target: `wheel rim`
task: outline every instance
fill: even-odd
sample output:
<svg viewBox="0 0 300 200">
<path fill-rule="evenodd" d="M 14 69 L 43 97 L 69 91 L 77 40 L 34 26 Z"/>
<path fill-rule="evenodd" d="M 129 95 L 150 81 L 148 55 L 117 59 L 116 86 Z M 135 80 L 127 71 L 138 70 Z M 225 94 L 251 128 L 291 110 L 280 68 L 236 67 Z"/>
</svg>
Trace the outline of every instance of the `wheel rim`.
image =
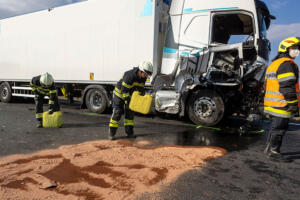
<svg viewBox="0 0 300 200">
<path fill-rule="evenodd" d="M 101 107 L 102 105 L 102 96 L 97 92 L 96 92 L 93 94 L 92 95 L 90 99 L 90 105 L 92 105 L 95 109 L 96 107 L 96 109 Z"/>
<path fill-rule="evenodd" d="M 213 114 L 216 110 L 216 105 L 212 99 L 207 97 L 202 97 L 198 99 L 194 102 L 194 107 L 193 109 L 195 113 L 195 115 L 201 118 L 206 118 L 212 116 Z"/>
<path fill-rule="evenodd" d="M 6 87 L 2 87 L 1 90 L 1 94 L 0 94 L 3 99 L 6 99 L 8 95 L 8 88 Z"/>
</svg>

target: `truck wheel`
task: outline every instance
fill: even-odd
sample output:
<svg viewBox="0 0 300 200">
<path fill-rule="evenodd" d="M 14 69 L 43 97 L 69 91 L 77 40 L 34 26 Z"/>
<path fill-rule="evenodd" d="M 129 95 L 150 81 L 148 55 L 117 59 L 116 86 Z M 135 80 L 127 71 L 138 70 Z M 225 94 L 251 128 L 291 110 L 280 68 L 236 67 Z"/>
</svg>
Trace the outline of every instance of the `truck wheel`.
<svg viewBox="0 0 300 200">
<path fill-rule="evenodd" d="M 212 126 L 217 124 L 223 118 L 224 112 L 224 103 L 222 97 L 214 91 L 212 90 L 201 90 L 191 95 L 188 102 L 188 106 L 187 110 L 190 120 L 196 124 L 199 124 L 207 126 Z"/>
<path fill-rule="evenodd" d="M 9 103 L 11 100 L 12 96 L 12 92 L 10 84 L 7 82 L 3 82 L 0 86 L 0 99 L 2 102 Z"/>
<path fill-rule="evenodd" d="M 92 112 L 99 113 L 99 114 L 103 113 L 106 109 L 108 104 L 108 97 L 107 97 L 105 89 L 95 88 L 97 89 L 90 89 L 87 93 L 85 102 L 88 109 Z"/>
</svg>

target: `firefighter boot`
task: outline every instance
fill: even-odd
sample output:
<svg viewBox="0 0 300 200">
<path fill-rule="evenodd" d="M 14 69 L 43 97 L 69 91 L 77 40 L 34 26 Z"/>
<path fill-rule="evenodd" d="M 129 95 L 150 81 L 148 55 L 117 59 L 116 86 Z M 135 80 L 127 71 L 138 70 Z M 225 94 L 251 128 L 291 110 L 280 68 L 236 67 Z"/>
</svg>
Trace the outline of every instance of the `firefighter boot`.
<svg viewBox="0 0 300 200">
<path fill-rule="evenodd" d="M 115 127 L 109 127 L 109 131 L 108 138 L 110 140 L 115 140 L 115 135 L 117 131 L 117 128 Z"/>
<path fill-rule="evenodd" d="M 267 154 L 270 159 L 277 162 L 291 162 L 291 160 L 285 157 L 280 153 L 280 149 L 282 142 L 282 140 L 283 136 L 277 135 L 272 135 L 270 141 L 270 146 L 268 154 Z"/>
<path fill-rule="evenodd" d="M 43 128 L 42 121 L 43 120 L 38 120 L 36 127 L 37 128 Z"/>
<path fill-rule="evenodd" d="M 132 126 L 128 125 L 130 126 L 125 126 L 125 131 L 127 135 L 127 138 L 136 138 L 135 134 L 134 136 L 133 126 Z"/>
</svg>

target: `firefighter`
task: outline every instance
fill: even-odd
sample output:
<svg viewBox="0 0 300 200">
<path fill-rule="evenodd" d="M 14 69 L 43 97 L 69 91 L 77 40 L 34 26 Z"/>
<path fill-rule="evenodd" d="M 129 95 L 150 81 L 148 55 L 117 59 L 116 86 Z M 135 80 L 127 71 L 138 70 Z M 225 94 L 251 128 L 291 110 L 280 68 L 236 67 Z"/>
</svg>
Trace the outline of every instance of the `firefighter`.
<svg viewBox="0 0 300 200">
<path fill-rule="evenodd" d="M 299 70 L 297 65 L 293 60 L 299 55 L 300 43 L 300 37 L 291 37 L 282 41 L 279 46 L 277 56 L 273 60 L 271 65 L 267 68 L 266 75 L 266 88 L 264 102 L 264 112 L 270 115 L 270 129 L 268 134 L 267 143 L 264 153 L 273 160 L 278 161 L 291 161 L 280 154 L 280 148 L 282 144 L 283 138 L 288 128 L 289 119 L 298 114 L 300 105 L 299 86 Z"/>
<path fill-rule="evenodd" d="M 42 128 L 43 127 L 42 123 L 43 111 L 43 101 L 45 96 L 49 96 L 49 113 L 51 114 L 56 111 L 59 111 L 60 109 L 58 102 L 57 93 L 57 91 L 54 85 L 54 81 L 52 75 L 48 74 L 50 73 L 46 73 L 32 78 L 30 85 L 35 96 L 34 98 L 36 106 L 36 118 L 38 122 L 36 127 L 38 128 Z"/>
<path fill-rule="evenodd" d="M 110 120 L 109 127 L 109 131 L 108 140 L 115 140 L 115 135 L 117 131 L 122 114 L 124 113 L 125 117 L 124 121 L 125 131 L 128 138 L 135 138 L 133 129 L 134 125 L 133 117 L 134 119 L 133 111 L 130 110 L 129 107 L 131 96 L 134 90 L 138 90 L 143 96 L 145 93 L 145 88 L 144 88 L 147 77 L 152 75 L 153 69 L 152 62 L 144 61 L 137 67 L 125 72 L 123 76 L 119 81 L 116 86 L 113 92 L 113 102 L 112 104 L 113 108 L 113 112 Z"/>
</svg>

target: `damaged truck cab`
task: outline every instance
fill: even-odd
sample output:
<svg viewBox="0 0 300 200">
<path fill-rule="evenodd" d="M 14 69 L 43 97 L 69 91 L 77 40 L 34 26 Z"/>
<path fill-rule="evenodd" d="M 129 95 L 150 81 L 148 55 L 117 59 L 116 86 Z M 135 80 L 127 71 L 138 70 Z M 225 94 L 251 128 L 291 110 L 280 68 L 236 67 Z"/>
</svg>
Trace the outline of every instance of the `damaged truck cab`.
<svg viewBox="0 0 300 200">
<path fill-rule="evenodd" d="M 266 33 L 271 21 L 274 17 L 270 15 L 269 11 L 265 3 L 259 0 L 245 0 L 241 1 L 231 0 L 224 1 L 218 0 L 203 1 L 193 0 L 175 0 L 171 2 L 165 34 L 165 41 L 161 48 L 163 52 L 160 66 L 152 81 L 155 93 L 155 109 L 159 112 L 186 115 L 196 124 L 215 125 L 225 116 L 234 113 L 239 113 L 251 119 L 260 115 L 259 109 L 263 98 L 263 86 L 265 70 L 268 62 L 270 50 L 270 43 L 267 38 Z"/>
</svg>

